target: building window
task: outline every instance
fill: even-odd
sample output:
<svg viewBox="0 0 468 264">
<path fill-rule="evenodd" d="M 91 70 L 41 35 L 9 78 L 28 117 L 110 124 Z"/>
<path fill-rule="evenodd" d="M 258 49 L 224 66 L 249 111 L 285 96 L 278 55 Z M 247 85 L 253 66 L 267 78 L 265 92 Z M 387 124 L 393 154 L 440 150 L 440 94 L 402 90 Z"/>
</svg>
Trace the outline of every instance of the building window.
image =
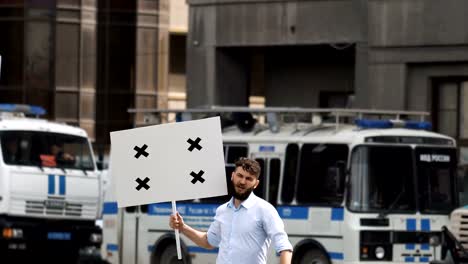
<svg viewBox="0 0 468 264">
<path fill-rule="evenodd" d="M 452 80 L 442 79 L 434 81 L 433 100 L 433 112 L 432 114 L 435 131 L 452 137 L 458 140 L 460 145 L 468 146 L 468 81 L 464 81 L 455 79 Z"/>
</svg>

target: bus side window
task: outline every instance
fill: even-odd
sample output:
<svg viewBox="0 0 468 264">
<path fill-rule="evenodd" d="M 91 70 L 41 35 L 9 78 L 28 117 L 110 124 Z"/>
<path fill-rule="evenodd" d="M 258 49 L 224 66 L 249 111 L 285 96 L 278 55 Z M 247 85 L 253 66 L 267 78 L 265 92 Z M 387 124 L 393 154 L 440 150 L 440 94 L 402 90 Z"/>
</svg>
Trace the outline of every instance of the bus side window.
<svg viewBox="0 0 468 264">
<path fill-rule="evenodd" d="M 279 179 L 280 175 L 281 163 L 280 159 L 276 158 L 270 160 L 269 173 L 269 195 L 268 200 L 272 205 L 276 206 L 277 202 L 278 191 Z"/>
<path fill-rule="evenodd" d="M 343 144 L 304 144 L 301 151 L 299 177 L 298 179 L 297 198 L 298 203 L 309 204 L 322 204 L 331 205 L 329 204 L 340 205 L 343 199 L 344 180 L 344 168 L 346 168 L 346 163 L 348 155 L 348 146 Z"/>
<path fill-rule="evenodd" d="M 130 213 L 135 213 L 137 208 L 137 206 L 127 206 L 129 207 L 125 207 L 125 212 Z"/>
<path fill-rule="evenodd" d="M 289 144 L 286 149 L 285 162 L 283 177 L 281 195 L 281 203 L 291 203 L 294 197 L 294 194 L 296 182 L 297 167 L 299 152 L 299 148 L 297 144 Z"/>
<path fill-rule="evenodd" d="M 228 145 L 226 164 L 233 164 L 241 157 L 247 157 L 248 151 L 248 150 L 247 146 L 230 146 Z"/>
<path fill-rule="evenodd" d="M 265 160 L 263 159 L 255 159 L 259 164 L 261 169 L 259 177 L 260 182 L 256 189 L 254 191 L 255 195 L 264 199 L 265 199 L 265 189 L 267 178 L 266 180 L 265 169 Z"/>
<path fill-rule="evenodd" d="M 145 205 L 141 205 L 140 208 L 140 212 L 143 213 L 147 213 L 148 211 L 148 204 L 143 204 Z"/>
</svg>

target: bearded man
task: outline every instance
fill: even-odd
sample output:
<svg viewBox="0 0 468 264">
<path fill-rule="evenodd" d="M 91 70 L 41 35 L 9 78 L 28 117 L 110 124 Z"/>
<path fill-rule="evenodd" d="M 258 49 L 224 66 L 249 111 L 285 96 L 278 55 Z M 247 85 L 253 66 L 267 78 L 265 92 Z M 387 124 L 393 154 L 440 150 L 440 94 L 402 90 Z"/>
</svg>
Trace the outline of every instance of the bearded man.
<svg viewBox="0 0 468 264">
<path fill-rule="evenodd" d="M 216 264 L 265 264 L 267 260 L 267 252 L 272 241 L 275 246 L 276 253 L 280 255 L 280 264 L 290 264 L 292 256 L 292 246 L 284 229 L 284 225 L 276 209 L 269 203 L 263 199 L 256 196 L 252 191 L 259 185 L 260 166 L 257 161 L 246 158 L 241 158 L 235 163 L 236 167 L 231 176 L 234 193 L 230 201 L 218 207 L 214 219 L 209 228 L 206 232 L 197 230 L 184 223 L 183 217 L 178 212 L 170 217 L 169 225 L 172 229 L 177 229 L 199 246 L 208 249 L 219 247 Z"/>
</svg>

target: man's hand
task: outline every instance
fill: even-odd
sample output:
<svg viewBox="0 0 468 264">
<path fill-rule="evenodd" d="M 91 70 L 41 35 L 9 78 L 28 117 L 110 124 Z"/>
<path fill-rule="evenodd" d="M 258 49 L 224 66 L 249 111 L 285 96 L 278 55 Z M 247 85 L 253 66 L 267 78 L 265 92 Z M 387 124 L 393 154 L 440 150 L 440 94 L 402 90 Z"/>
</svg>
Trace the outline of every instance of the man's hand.
<svg viewBox="0 0 468 264">
<path fill-rule="evenodd" d="M 208 249 L 212 249 L 213 248 L 208 242 L 207 237 L 207 233 L 203 231 L 199 231 L 195 229 L 184 223 L 184 221 L 181 215 L 177 212 L 176 211 L 176 215 L 172 214 L 170 217 L 169 222 L 169 226 L 173 229 L 178 229 L 182 234 L 186 236 L 196 244 L 201 247 Z"/>
<path fill-rule="evenodd" d="M 176 211 L 176 215 L 172 214 L 170 217 L 169 226 L 173 229 L 177 229 L 181 232 L 183 232 L 185 225 L 184 221 L 181 215 L 177 212 Z"/>
</svg>

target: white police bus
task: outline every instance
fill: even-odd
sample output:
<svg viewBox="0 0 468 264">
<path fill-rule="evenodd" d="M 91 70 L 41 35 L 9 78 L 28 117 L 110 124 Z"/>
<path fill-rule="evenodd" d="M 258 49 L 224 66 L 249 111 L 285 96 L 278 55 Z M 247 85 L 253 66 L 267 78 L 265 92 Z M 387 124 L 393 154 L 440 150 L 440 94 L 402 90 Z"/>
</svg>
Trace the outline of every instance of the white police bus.
<svg viewBox="0 0 468 264">
<path fill-rule="evenodd" d="M 252 110 L 241 108 L 224 108 L 210 111 L 214 113 L 229 111 L 247 113 L 266 114 L 267 124 L 256 124 L 252 118 L 242 118 L 238 126 L 225 126 L 223 131 L 226 171 L 228 182 L 236 159 L 241 156 L 248 156 L 260 162 L 263 171 L 256 194 L 274 204 L 283 220 L 290 240 L 294 246 L 293 263 L 342 263 L 375 262 L 387 263 L 420 262 L 424 263 L 443 258 L 446 253 L 439 244 L 441 227 L 449 224 L 449 213 L 458 206 L 457 151 L 453 138 L 427 131 L 431 124 L 422 120 L 428 113 L 326 109 L 287 109 L 275 108 Z M 154 204 L 118 209 L 111 190 L 104 205 L 103 254 L 110 263 L 177 263 L 174 236 L 167 224 L 172 209 L 170 203 Z M 178 202 L 177 208 L 189 225 L 196 228 L 206 230 L 211 222 L 217 206 L 227 201 L 230 197 L 217 197 L 193 201 Z M 181 240 L 184 263 L 215 263 L 217 250 L 207 250 L 197 246 L 182 235 Z M 199 112 L 205 114 L 208 110 L 181 110 L 183 117 Z M 304 114 L 314 114 L 313 122 L 301 123 Z M 269 263 L 276 263 L 280 260 L 270 251 Z M 165 114 L 165 110 L 154 110 L 144 114 Z M 416 116 L 418 121 L 403 121 L 402 117 L 409 119 Z M 380 117 L 390 116 L 396 120 L 374 118 Z M 292 118 L 295 122 L 287 123 Z M 152 117 L 146 120 L 156 120 Z"/>
<path fill-rule="evenodd" d="M 102 239 L 102 230 L 94 224 L 101 212 L 101 185 L 99 173 L 96 167 L 91 146 L 85 131 L 76 127 L 36 118 L 46 112 L 41 107 L 11 104 L 0 104 L 0 230 L 0 262 L 17 263 L 47 262 L 74 263 L 79 259 L 99 258 Z M 37 117 L 30 119 L 29 114 Z"/>
</svg>

